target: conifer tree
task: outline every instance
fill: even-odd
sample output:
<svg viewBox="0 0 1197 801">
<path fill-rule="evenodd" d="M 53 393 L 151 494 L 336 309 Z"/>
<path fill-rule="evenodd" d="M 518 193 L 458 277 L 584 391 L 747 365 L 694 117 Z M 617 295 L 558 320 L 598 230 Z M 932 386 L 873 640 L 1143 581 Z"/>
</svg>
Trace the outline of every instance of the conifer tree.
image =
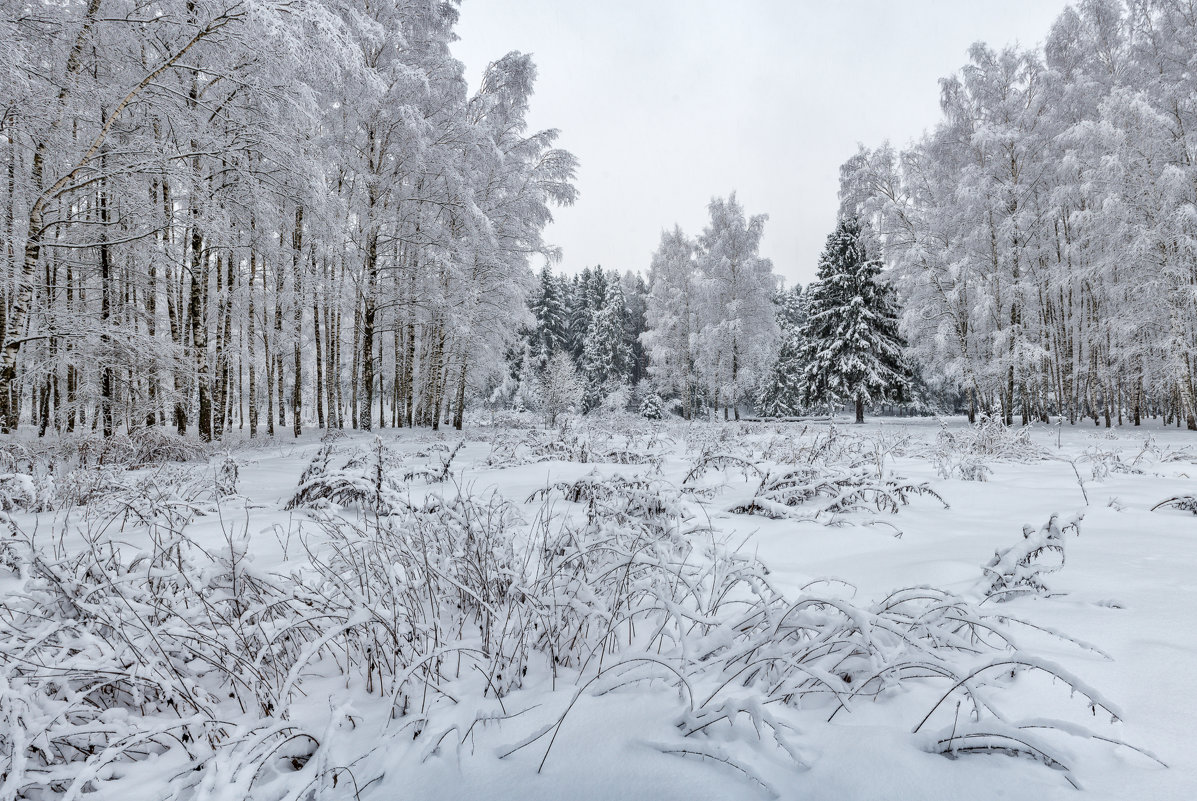
<svg viewBox="0 0 1197 801">
<path fill-rule="evenodd" d="M 598 407 L 611 391 L 626 380 L 631 356 L 625 337 L 625 311 L 622 291 L 617 280 L 608 282 L 602 278 L 603 303 L 593 314 L 586 334 L 581 363 L 581 372 L 585 385 L 584 407 L 587 412 Z M 594 275 L 601 276 L 602 270 L 596 270 Z"/>
<path fill-rule="evenodd" d="M 781 332 L 781 342 L 778 354 L 762 383 L 757 396 L 757 412 L 766 417 L 786 417 L 803 413 L 802 392 L 802 374 L 803 370 L 802 353 L 802 327 L 807 317 L 806 300 L 800 285 L 796 285 L 790 289 L 779 291 L 774 298 L 778 326 Z"/>
<path fill-rule="evenodd" d="M 625 342 L 629 353 L 628 380 L 634 386 L 647 377 L 648 369 L 648 355 L 640 338 L 647 328 L 647 298 L 649 290 L 643 276 L 636 272 L 626 271 L 620 282 L 625 304 Z"/>
<path fill-rule="evenodd" d="M 542 269 L 539 278 L 539 286 L 530 304 L 531 310 L 535 320 L 535 325 L 531 333 L 531 346 L 535 368 L 538 372 L 543 371 L 552 355 L 568 346 L 568 310 L 565 298 L 557 279 L 546 264 Z"/>
<path fill-rule="evenodd" d="M 901 399 L 909 384 L 909 369 L 903 356 L 904 343 L 897 329 L 897 311 L 892 289 L 879 281 L 882 263 L 867 255 L 859 222 L 853 218 L 843 218 L 829 237 L 819 263 L 817 282 L 808 287 L 808 317 L 801 330 L 803 339 L 797 355 L 803 364 L 801 400 L 807 406 L 834 400 L 855 403 L 856 423 L 863 423 L 864 404 Z"/>
</svg>

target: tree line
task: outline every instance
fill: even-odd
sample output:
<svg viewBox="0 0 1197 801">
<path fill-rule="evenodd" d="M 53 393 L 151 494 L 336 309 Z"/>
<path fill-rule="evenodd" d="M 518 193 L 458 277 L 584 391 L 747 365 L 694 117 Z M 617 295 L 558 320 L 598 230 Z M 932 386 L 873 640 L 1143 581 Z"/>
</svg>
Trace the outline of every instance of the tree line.
<svg viewBox="0 0 1197 801">
<path fill-rule="evenodd" d="M 913 145 L 863 149 L 841 167 L 841 215 L 811 286 L 785 288 L 759 249 L 767 216 L 747 214 L 735 195 L 712 199 L 703 231 L 665 230 L 645 274 L 591 268 L 569 277 L 548 266 L 560 255 L 541 238 L 554 207 L 574 202 L 576 159 L 556 145 L 556 130 L 530 131 L 526 119 L 537 70 L 527 54 L 511 53 L 491 63 L 472 93 L 452 50 L 458 5 L 440 0 L 152 0 L 6 2 L 0 22 L 0 148 L 5 154 L 0 186 L 0 427 L 11 432 L 25 421 L 43 433 L 167 426 L 211 440 L 236 427 L 255 435 L 318 427 L 461 426 L 469 404 L 580 411 L 632 408 L 649 414 L 793 416 L 843 403 L 862 410 L 886 403 L 1034 420 L 1055 414 L 1110 423 L 1152 415 L 1197 429 L 1197 87 L 1192 80 L 1197 18 L 1181 0 L 1087 0 L 1061 14 L 1041 51 L 974 45 L 966 68 L 941 83 L 942 122 Z"/>
<path fill-rule="evenodd" d="M 904 150 L 886 144 L 862 151 L 842 168 L 842 214 L 860 216 L 876 234 L 871 243 L 890 265 L 904 305 L 902 325 L 916 360 L 936 379 L 961 388 L 967 394 L 970 416 L 990 410 L 1009 423 L 1065 415 L 1072 423 L 1085 416 L 1106 424 L 1152 415 L 1197 429 L 1194 355 L 1197 351 L 1197 83 L 1193 79 L 1197 44 L 1197 10 L 1185 0 L 1084 0 L 1060 14 L 1042 49 L 972 47 L 970 62 L 959 74 L 941 82 L 942 122 Z"/>
<path fill-rule="evenodd" d="M 544 411 L 550 420 L 560 411 L 635 410 L 653 418 L 671 410 L 688 420 L 717 414 L 738 419 L 744 409 L 769 417 L 787 417 L 828 410 L 830 404 L 852 404 L 859 423 L 866 409 L 885 402 L 912 404 L 912 374 L 897 327 L 897 300 L 882 276 L 882 262 L 868 253 L 860 222 L 846 217 L 828 238 L 815 283 L 784 288 L 770 261 L 758 253 L 766 215 L 747 216 L 734 193 L 709 203 L 710 221 L 695 239 L 676 228 L 664 231 L 646 277 L 587 269 L 573 279 L 544 270 L 530 304 L 534 322 L 525 332 L 523 349 L 512 360 L 508 389 L 494 396 L 499 403 Z"/>
<path fill-rule="evenodd" d="M 514 52 L 492 63 L 472 95 L 451 49 L 457 4 L 438 0 L 271 2 L 267 0 L 75 0 L 6 4 L 0 23 L 0 138 L 6 173 L 0 184 L 4 270 L 0 286 L 0 426 L 11 432 L 25 418 L 41 432 L 167 425 L 211 439 L 232 428 L 300 431 L 306 420 L 319 426 L 460 425 L 468 390 L 493 378 L 531 286 L 530 257 L 551 251 L 540 238 L 554 205 L 573 202 L 575 158 L 555 146 L 556 130 L 529 131 L 525 120 L 536 72 L 530 56 Z"/>
</svg>

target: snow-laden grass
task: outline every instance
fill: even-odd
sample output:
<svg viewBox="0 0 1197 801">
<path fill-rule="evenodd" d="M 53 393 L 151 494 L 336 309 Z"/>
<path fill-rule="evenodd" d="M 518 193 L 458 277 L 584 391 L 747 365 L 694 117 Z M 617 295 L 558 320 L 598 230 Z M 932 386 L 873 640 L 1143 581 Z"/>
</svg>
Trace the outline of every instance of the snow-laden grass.
<svg viewBox="0 0 1197 801">
<path fill-rule="evenodd" d="M 873 530 L 878 510 L 902 521 L 909 540 L 950 542 L 960 519 L 984 504 L 977 483 L 939 478 L 944 458 L 985 458 L 999 487 L 1005 470 L 1042 463 L 1064 479 L 1066 511 L 1106 480 L 1138 481 L 1139 491 L 1187 466 L 1184 447 L 1143 444 L 1132 456 L 1108 442 L 1053 448 L 1046 435 L 978 428 L 915 429 L 575 421 L 563 431 L 480 430 L 466 438 L 396 431 L 219 456 L 210 463 L 145 467 L 135 459 L 65 481 L 46 471 L 55 491 L 24 504 L 16 491 L 0 561 L 7 569 L 0 620 L 0 748 L 5 760 L 0 798 L 78 797 L 149 798 L 391 798 L 418 785 L 421 798 L 470 795 L 486 775 L 532 791 L 604 797 L 584 782 L 587 741 L 619 744 L 634 788 L 638 770 L 673 772 L 675 798 L 701 787 L 748 796 L 818 797 L 845 758 L 833 746 L 840 731 L 889 731 L 881 759 L 923 766 L 931 784 L 967 761 L 978 780 L 1008 773 L 1016 787 L 1084 785 L 1095 760 L 1123 759 L 1131 779 L 1159 765 L 1124 729 L 1125 713 L 1085 673 L 1119 658 L 1113 649 L 1059 624 L 1065 589 L 1049 595 L 1041 577 L 1062 567 L 1064 548 L 1082 547 L 1075 526 L 1025 527 L 999 514 L 987 564 L 979 551 L 969 580 L 913 581 L 885 590 L 867 573 L 860 589 L 839 580 L 799 581 L 788 560 L 825 561 L 829 542 L 867 547 L 844 564 L 882 564 L 905 548 Z M 917 754 L 957 757 L 986 753 L 1026 757 L 1003 765 L 1038 764 L 1041 774 L 969 760 L 921 762 Z M 1077 470 L 1085 457 L 1093 464 L 1133 464 L 1136 471 Z"/>
</svg>

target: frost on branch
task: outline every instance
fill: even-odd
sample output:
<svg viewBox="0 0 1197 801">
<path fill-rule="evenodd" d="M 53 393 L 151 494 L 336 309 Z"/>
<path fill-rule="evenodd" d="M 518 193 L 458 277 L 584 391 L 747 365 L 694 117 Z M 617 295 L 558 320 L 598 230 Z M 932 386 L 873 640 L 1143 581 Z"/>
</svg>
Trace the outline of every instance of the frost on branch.
<svg viewBox="0 0 1197 801">
<path fill-rule="evenodd" d="M 1151 510 L 1154 511 L 1161 509 L 1170 508 L 1190 512 L 1197 515 L 1197 495 L 1179 495 L 1161 501 L 1153 506 Z"/>
<path fill-rule="evenodd" d="M 385 445 L 380 436 L 375 438 L 370 448 L 352 451 L 339 467 L 334 467 L 335 445 L 326 444 L 318 451 L 301 476 L 299 489 L 283 508 L 325 508 L 331 505 L 344 507 L 353 506 L 386 515 L 395 507 L 402 487 L 399 470 L 402 465 L 402 459 Z"/>
<path fill-rule="evenodd" d="M 985 596 L 996 601 L 1004 601 L 1018 596 L 1031 594 L 1042 595 L 1049 591 L 1042 578 L 1061 569 L 1065 561 L 1065 536 L 1069 533 L 1079 536 L 1082 513 L 1061 523 L 1059 515 L 1053 514 L 1047 523 L 1038 530 L 1029 525 L 1023 526 L 1023 541 L 996 553 L 984 567 Z"/>
<path fill-rule="evenodd" d="M 865 468 L 820 468 L 805 466 L 775 475 L 765 475 L 750 501 L 732 509 L 736 513 L 762 515 L 773 518 L 801 517 L 814 520 L 821 515 L 871 510 L 897 513 L 901 506 L 908 505 L 913 496 L 929 496 L 948 506 L 947 502 L 925 482 L 916 483 L 900 477 L 887 474 L 878 477 L 875 472 Z M 800 507 L 805 514 L 795 512 Z"/>
</svg>

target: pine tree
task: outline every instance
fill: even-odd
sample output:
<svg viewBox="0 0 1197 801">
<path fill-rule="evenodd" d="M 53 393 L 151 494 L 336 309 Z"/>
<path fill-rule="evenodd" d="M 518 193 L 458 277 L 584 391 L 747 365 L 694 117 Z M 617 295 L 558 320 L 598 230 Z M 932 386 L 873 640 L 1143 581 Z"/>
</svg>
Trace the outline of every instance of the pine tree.
<svg viewBox="0 0 1197 801">
<path fill-rule="evenodd" d="M 803 364 L 801 400 L 807 406 L 836 399 L 855 402 L 856 422 L 862 423 L 865 404 L 901 399 L 909 384 L 909 370 L 903 356 L 904 343 L 897 330 L 897 312 L 892 290 L 879 281 L 882 262 L 868 257 L 861 236 L 860 224 L 854 218 L 843 218 L 829 237 L 818 267 L 818 280 L 808 288 L 808 317 L 801 331 L 803 340 L 797 356 Z"/>
</svg>

